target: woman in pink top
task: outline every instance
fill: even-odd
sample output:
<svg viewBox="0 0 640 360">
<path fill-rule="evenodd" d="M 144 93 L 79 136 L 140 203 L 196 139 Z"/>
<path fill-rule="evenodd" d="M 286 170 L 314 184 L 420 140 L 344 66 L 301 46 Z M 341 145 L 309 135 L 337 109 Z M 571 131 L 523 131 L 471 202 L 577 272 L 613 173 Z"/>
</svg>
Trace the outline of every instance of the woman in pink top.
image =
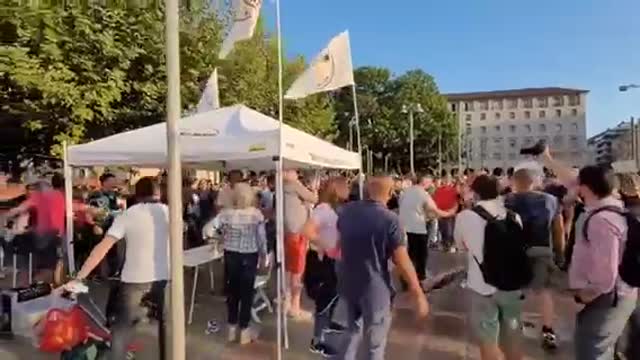
<svg viewBox="0 0 640 360">
<path fill-rule="evenodd" d="M 310 348 L 312 352 L 325 356 L 336 356 L 336 351 L 324 342 L 323 334 L 328 330 L 342 330 L 336 324 L 332 324 L 332 318 L 337 302 L 337 279 L 335 269 L 336 261 L 339 257 L 337 222 L 338 218 L 337 207 L 349 198 L 349 189 L 347 180 L 343 177 L 334 177 L 326 181 L 319 191 L 319 203 L 315 208 L 303 229 L 303 235 L 311 241 L 311 250 L 307 252 L 305 273 L 303 281 L 309 297 L 315 301 L 316 309 L 314 319 L 314 335 Z"/>
</svg>

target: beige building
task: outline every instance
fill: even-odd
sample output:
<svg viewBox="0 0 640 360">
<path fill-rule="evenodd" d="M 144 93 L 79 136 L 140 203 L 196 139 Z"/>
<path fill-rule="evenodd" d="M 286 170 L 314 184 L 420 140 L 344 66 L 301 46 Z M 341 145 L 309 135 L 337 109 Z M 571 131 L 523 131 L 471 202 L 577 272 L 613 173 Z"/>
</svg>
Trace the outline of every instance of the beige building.
<svg viewBox="0 0 640 360">
<path fill-rule="evenodd" d="M 446 94 L 450 110 L 455 114 L 461 129 L 462 163 L 464 167 L 481 168 L 485 167 L 491 169 L 498 167 L 507 168 L 516 164 L 524 158 L 519 154 L 520 148 L 532 146 L 540 139 L 546 140 L 556 157 L 574 166 L 584 165 L 588 161 L 586 137 L 586 100 L 587 90 L 549 87 L 466 93 Z"/>
<path fill-rule="evenodd" d="M 621 122 L 616 127 L 608 129 L 588 139 L 588 145 L 591 158 L 589 162 L 594 164 L 607 166 L 617 161 L 634 160 L 634 146 L 632 142 L 631 122 Z M 639 125 L 635 125 L 637 130 Z"/>
</svg>

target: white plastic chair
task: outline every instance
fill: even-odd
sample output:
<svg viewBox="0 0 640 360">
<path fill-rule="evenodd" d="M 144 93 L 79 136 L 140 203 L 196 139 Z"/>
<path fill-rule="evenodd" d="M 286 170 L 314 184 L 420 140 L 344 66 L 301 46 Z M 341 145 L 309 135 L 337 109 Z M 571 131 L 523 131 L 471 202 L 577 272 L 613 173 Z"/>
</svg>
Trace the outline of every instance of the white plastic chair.
<svg viewBox="0 0 640 360">
<path fill-rule="evenodd" d="M 266 290 L 270 280 L 273 267 L 274 259 L 273 253 L 269 253 L 269 264 L 267 272 L 265 275 L 257 275 L 254 285 L 255 292 L 254 299 L 254 304 L 251 311 L 252 320 L 257 324 L 261 324 L 261 320 L 258 314 L 265 309 L 267 309 L 269 313 L 273 313 L 273 307 L 270 300 L 266 294 Z"/>
</svg>

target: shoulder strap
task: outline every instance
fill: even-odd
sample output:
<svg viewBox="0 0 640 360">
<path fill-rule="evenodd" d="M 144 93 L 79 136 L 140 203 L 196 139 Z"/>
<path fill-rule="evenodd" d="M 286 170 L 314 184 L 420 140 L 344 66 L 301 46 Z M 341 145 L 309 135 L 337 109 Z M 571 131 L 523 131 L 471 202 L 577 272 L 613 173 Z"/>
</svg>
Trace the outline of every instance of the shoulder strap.
<svg viewBox="0 0 640 360">
<path fill-rule="evenodd" d="M 597 214 L 604 211 L 612 212 L 617 214 L 626 218 L 627 212 L 623 209 L 619 207 L 610 205 L 594 209 L 588 214 L 583 225 L 583 237 L 585 241 L 589 242 L 588 235 L 588 225 L 592 217 Z"/>
<path fill-rule="evenodd" d="M 491 214 L 485 209 L 481 206 L 479 205 L 475 205 L 471 210 L 483 219 L 488 222 L 493 221 L 497 218 Z"/>
</svg>

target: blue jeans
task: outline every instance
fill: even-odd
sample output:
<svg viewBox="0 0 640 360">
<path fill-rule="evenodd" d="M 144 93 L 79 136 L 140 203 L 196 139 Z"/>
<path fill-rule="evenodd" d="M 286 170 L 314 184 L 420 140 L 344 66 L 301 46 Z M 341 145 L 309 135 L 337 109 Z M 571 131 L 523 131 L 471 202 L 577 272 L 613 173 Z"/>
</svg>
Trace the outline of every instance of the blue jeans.
<svg viewBox="0 0 640 360">
<path fill-rule="evenodd" d="M 384 360 L 387 338 L 391 323 L 391 307 L 381 310 L 373 311 L 367 307 L 362 299 L 359 303 L 347 301 L 348 323 L 348 330 L 345 342 L 337 358 L 339 360 L 355 360 L 364 334 L 365 345 L 363 349 L 365 353 L 364 359 L 371 360 Z"/>
<path fill-rule="evenodd" d="M 618 296 L 616 301 L 614 293 L 610 293 L 601 295 L 583 308 L 576 316 L 575 341 L 575 352 L 576 360 L 613 360 L 615 344 L 618 339 L 621 335 L 627 323 L 636 307 L 637 295 Z"/>
</svg>

